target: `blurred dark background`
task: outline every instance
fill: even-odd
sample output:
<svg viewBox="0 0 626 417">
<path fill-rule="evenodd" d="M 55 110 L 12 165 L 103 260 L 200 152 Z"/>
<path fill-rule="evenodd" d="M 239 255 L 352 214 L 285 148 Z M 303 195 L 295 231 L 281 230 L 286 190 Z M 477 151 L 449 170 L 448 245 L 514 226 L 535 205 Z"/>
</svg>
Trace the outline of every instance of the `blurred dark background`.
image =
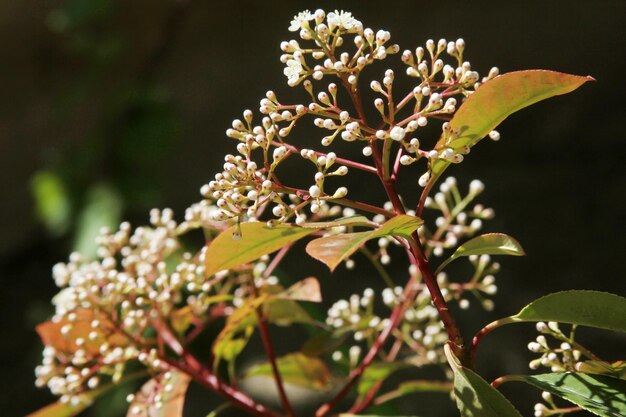
<svg viewBox="0 0 626 417">
<path fill-rule="evenodd" d="M 3 193 L 0 208 L 0 409 L 3 416 L 21 416 L 53 400 L 47 391 L 34 388 L 34 367 L 39 363 L 41 348 L 33 327 L 51 315 L 50 298 L 56 291 L 50 275 L 52 264 L 65 260 L 71 250 L 93 251 L 90 241 L 101 224 L 115 224 L 126 218 L 134 224 L 145 223 L 151 207 L 172 207 L 180 216 L 186 206 L 199 199 L 198 188 L 220 168 L 223 155 L 235 146 L 223 133 L 245 108 L 256 109 L 266 90 L 288 91 L 279 60 L 279 42 L 294 37 L 287 29 L 292 16 L 302 9 L 349 9 L 366 27 L 390 29 L 392 41 L 412 50 L 429 38 L 466 39 L 466 58 L 483 75 L 495 64 L 503 71 L 543 68 L 596 77 L 596 81 L 569 95 L 549 100 L 514 115 L 499 128 L 503 139 L 497 144 L 485 141 L 460 165 L 449 170 L 464 188 L 472 178 L 480 178 L 488 185 L 481 201 L 496 210 L 496 219 L 487 225 L 487 230 L 507 232 L 520 240 L 529 255 L 522 259 L 503 259 L 495 312 L 464 313 L 460 320 L 469 333 L 497 316 L 509 315 L 540 294 L 565 289 L 594 289 L 626 294 L 623 254 L 626 243 L 626 180 L 625 93 L 626 1 L 427 2 L 423 1 L 325 1 L 219 2 L 183 0 L 74 0 L 60 1 L 0 1 L 0 189 Z M 534 334 L 531 327 L 504 329 L 487 338 L 479 368 L 488 377 L 524 371 L 529 357 L 524 346 Z M 597 331 L 589 337 L 592 347 L 609 359 L 624 359 L 625 338 Z M 320 267 L 316 270 L 329 300 L 362 290 L 361 282 L 333 279 Z M 122 415 L 118 408 L 100 407 L 90 415 Z M 505 391 L 520 398 L 530 392 L 514 385 Z M 189 416 L 205 416 L 211 409 L 190 409 Z M 530 415 L 535 396 L 522 412 Z M 424 412 L 419 415 L 439 416 L 446 412 Z M 364 280 L 371 279 L 366 271 L 359 271 Z"/>
</svg>

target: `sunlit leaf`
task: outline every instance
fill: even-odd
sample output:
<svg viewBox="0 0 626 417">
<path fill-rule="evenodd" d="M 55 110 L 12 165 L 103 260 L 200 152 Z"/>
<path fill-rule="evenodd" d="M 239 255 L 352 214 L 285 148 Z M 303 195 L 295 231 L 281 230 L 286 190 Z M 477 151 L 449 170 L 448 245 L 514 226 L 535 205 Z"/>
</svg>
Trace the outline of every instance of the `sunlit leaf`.
<svg viewBox="0 0 626 417">
<path fill-rule="evenodd" d="M 267 295 L 262 295 L 254 300 L 247 300 L 244 304 L 233 311 L 227 318 L 224 326 L 213 343 L 214 367 L 217 368 L 221 359 L 224 359 L 229 362 L 234 360 L 242 351 L 251 337 L 257 322 L 255 310 L 269 299 Z"/>
<path fill-rule="evenodd" d="M 488 81 L 478 88 L 459 108 L 450 121 L 451 128 L 459 132 L 457 138 L 447 145 L 442 137 L 437 144 L 437 149 L 443 149 L 448 146 L 457 149 L 467 146 L 472 147 L 494 129 L 511 114 L 535 103 L 551 97 L 569 93 L 594 78 L 571 75 L 547 70 L 527 70 L 507 73 Z M 429 185 L 433 184 L 451 163 L 439 158 L 431 167 L 432 171 Z"/>
<path fill-rule="evenodd" d="M 298 352 L 277 358 L 276 363 L 282 378 L 284 382 L 298 386 L 320 390 L 327 390 L 331 381 L 331 374 L 325 363 L 317 357 L 311 357 Z M 246 377 L 257 376 L 265 376 L 273 378 L 272 368 L 270 363 L 263 363 L 252 368 L 246 373 Z"/>
<path fill-rule="evenodd" d="M 262 256 L 278 250 L 314 232 L 316 230 L 288 225 L 278 225 L 270 228 L 264 222 L 243 223 L 239 226 L 235 225 L 220 234 L 208 245 L 205 256 L 206 276 L 210 276 L 219 271 L 227 269 L 256 260 Z M 233 233 L 241 233 L 241 237 L 237 239 L 233 238 Z"/>
<path fill-rule="evenodd" d="M 626 381 L 599 375 L 589 375 L 581 373 L 553 373 L 537 375 L 518 375 L 508 380 L 522 381 L 569 401 L 596 415 L 604 417 L 621 417 L 626 416 Z"/>
<path fill-rule="evenodd" d="M 522 417 L 521 415 L 503 395 L 470 369 L 463 367 L 458 359 L 454 355 L 447 343 L 444 348 L 447 359 L 454 373 L 454 393 L 457 405 L 462 417 Z"/>
<path fill-rule="evenodd" d="M 626 361 L 618 361 L 611 363 L 599 360 L 588 360 L 586 361 L 578 362 L 575 369 L 579 372 L 590 374 L 602 375 L 620 379 L 626 380 Z"/>
<path fill-rule="evenodd" d="M 510 236 L 500 233 L 490 233 L 481 235 L 473 238 L 459 246 L 453 254 L 437 268 L 435 275 L 451 262 L 460 257 L 465 257 L 473 255 L 480 255 L 484 254 L 493 255 L 502 255 L 523 256 L 525 253 L 519 242 Z"/>
<path fill-rule="evenodd" d="M 43 323 L 37 326 L 36 330 L 40 337 L 44 345 L 54 347 L 56 351 L 66 353 L 74 353 L 79 347 L 76 343 L 76 339 L 82 338 L 84 343 L 80 348 L 91 354 L 98 354 L 100 346 L 103 342 L 102 340 L 90 340 L 89 335 L 94 329 L 90 324 L 96 319 L 99 323 L 97 331 L 108 334 L 106 338 L 107 343 L 112 347 L 123 347 L 128 345 L 128 340 L 117 328 L 113 322 L 103 313 L 87 309 L 82 309 L 75 312 L 76 316 L 75 320 L 71 322 L 69 320 L 51 321 Z M 67 325 L 71 326 L 70 330 L 65 334 L 62 333 L 62 328 Z"/>
<path fill-rule="evenodd" d="M 322 300 L 320 285 L 318 280 L 314 277 L 309 277 L 294 284 L 280 295 L 289 299 L 301 301 L 316 302 L 321 302 Z"/>
<path fill-rule="evenodd" d="M 320 222 L 306 222 L 300 225 L 301 227 L 310 228 L 314 228 L 319 229 L 336 227 L 343 226 L 373 226 L 377 225 L 364 216 L 352 216 L 330 221 Z"/>
<path fill-rule="evenodd" d="M 174 370 L 169 372 L 171 378 L 165 381 L 163 373 L 147 381 L 135 395 L 133 400 L 128 410 L 127 417 L 182 417 L 186 392 L 191 379 L 187 374 Z M 172 388 L 166 389 L 167 385 Z M 160 397 L 159 401 L 156 400 Z"/>
<path fill-rule="evenodd" d="M 332 272 L 342 261 L 348 258 L 369 240 L 385 236 L 398 236 L 410 239 L 412 233 L 424 222 L 419 218 L 407 215 L 399 215 L 390 219 L 379 228 L 372 231 L 353 233 L 346 233 L 319 238 L 309 242 L 306 248 L 307 253 L 314 258 L 326 264 Z"/>
<path fill-rule="evenodd" d="M 553 321 L 587 326 L 622 332 L 626 332 L 626 299 L 617 295 L 603 292 L 580 290 L 572 290 L 549 294 L 538 299 L 525 306 L 518 314 L 498 321 L 503 324 L 522 322 Z"/>
</svg>

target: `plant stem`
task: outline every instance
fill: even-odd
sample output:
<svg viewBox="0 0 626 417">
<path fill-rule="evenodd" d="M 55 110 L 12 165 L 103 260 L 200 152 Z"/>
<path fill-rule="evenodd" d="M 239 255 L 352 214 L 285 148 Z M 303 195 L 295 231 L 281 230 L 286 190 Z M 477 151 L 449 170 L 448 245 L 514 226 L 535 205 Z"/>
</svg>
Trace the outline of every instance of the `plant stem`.
<svg viewBox="0 0 626 417">
<path fill-rule="evenodd" d="M 184 347 L 163 321 L 154 320 L 153 323 L 157 331 L 172 350 L 181 357 L 180 361 L 175 361 L 165 358 L 161 358 L 166 362 L 189 375 L 200 384 L 214 391 L 226 399 L 233 405 L 257 417 L 281 417 L 278 413 L 257 402 L 242 392 L 224 383 L 206 367 L 204 366 L 188 351 Z"/>
<path fill-rule="evenodd" d="M 288 417 L 295 417 L 295 413 L 286 394 L 283 381 L 276 360 L 276 356 L 271 339 L 266 318 L 264 314 L 261 310 L 262 306 L 258 306 L 255 310 L 259 326 L 259 330 L 266 355 L 269 361 L 271 366 L 275 384 L 277 389 L 282 406 Z M 272 269 L 276 267 L 290 248 L 290 246 L 285 246 L 274 258 L 278 262 L 272 262 Z M 254 297 L 258 297 L 258 291 L 253 277 L 250 281 L 251 292 Z"/>
<path fill-rule="evenodd" d="M 503 319 L 497 320 L 490 323 L 484 327 L 473 337 L 471 345 L 469 351 L 469 364 L 473 367 L 476 357 L 478 347 L 484 336 L 485 336 L 495 329 L 503 325 L 515 322 L 515 320 L 509 317 Z"/>
</svg>

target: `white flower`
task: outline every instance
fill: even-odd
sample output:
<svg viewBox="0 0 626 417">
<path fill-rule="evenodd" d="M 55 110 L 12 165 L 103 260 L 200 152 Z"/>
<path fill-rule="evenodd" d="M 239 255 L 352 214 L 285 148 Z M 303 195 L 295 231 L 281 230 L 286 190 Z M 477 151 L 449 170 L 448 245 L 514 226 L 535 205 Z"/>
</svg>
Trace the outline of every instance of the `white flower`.
<svg viewBox="0 0 626 417">
<path fill-rule="evenodd" d="M 309 29 L 308 21 L 312 20 L 316 17 L 311 14 L 309 10 L 302 11 L 298 15 L 294 16 L 294 18 L 291 22 L 290 26 L 288 30 L 293 32 L 297 31 L 301 29 Z"/>
<path fill-rule="evenodd" d="M 295 85 L 299 81 L 300 75 L 303 70 L 302 64 L 299 60 L 291 59 L 287 61 L 286 66 L 283 71 L 284 75 L 288 77 L 288 84 L 291 86 Z"/>
<path fill-rule="evenodd" d="M 362 23 L 354 18 L 351 12 L 344 12 L 343 10 L 340 12 L 336 10 L 334 12 L 330 12 L 327 16 L 327 20 L 332 31 L 335 27 L 339 27 L 345 29 L 349 32 L 360 32 L 362 29 Z"/>
</svg>

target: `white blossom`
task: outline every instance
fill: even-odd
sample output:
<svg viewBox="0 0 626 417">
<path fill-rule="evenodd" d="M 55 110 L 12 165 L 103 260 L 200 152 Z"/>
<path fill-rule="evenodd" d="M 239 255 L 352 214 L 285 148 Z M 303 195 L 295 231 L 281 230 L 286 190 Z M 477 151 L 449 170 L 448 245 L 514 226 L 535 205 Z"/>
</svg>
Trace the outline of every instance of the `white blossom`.
<svg viewBox="0 0 626 417">
<path fill-rule="evenodd" d="M 328 13 L 327 18 L 329 25 L 332 31 L 336 27 L 342 28 L 346 30 L 351 33 L 357 32 L 361 31 L 363 26 L 361 22 L 354 18 L 350 12 L 339 11 L 335 10 L 335 12 Z"/>
<path fill-rule="evenodd" d="M 287 60 L 287 65 L 283 71 L 284 75 L 288 77 L 288 84 L 292 86 L 298 82 L 300 75 L 303 70 L 302 64 L 299 60 L 293 59 Z"/>
<path fill-rule="evenodd" d="M 308 29 L 309 27 L 308 22 L 316 17 L 308 10 L 304 10 L 306 11 L 301 12 L 294 16 L 294 19 L 292 20 L 288 30 L 294 32 L 298 31 L 301 29 Z"/>
</svg>

